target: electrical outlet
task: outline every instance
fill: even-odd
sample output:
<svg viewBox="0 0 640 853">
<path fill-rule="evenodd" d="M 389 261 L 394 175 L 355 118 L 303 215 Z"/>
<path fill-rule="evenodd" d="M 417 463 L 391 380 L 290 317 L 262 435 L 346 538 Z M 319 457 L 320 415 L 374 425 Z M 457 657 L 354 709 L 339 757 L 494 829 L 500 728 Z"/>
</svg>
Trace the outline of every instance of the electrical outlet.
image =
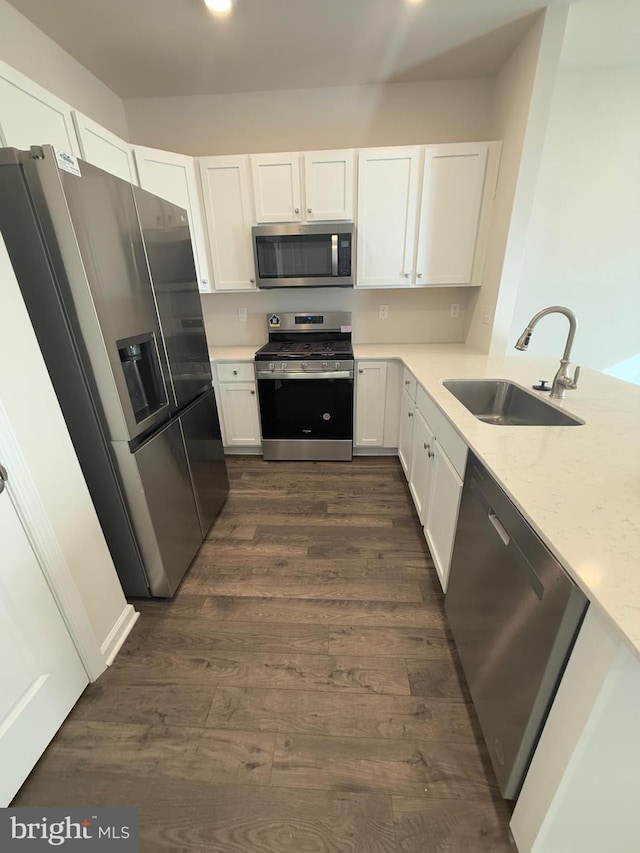
<svg viewBox="0 0 640 853">
<path fill-rule="evenodd" d="M 245 307 L 238 307 L 237 312 L 238 320 L 242 322 L 246 322 L 247 320 L 247 308 Z"/>
<path fill-rule="evenodd" d="M 491 321 L 491 307 L 489 304 L 485 304 L 483 308 L 482 320 L 483 324 L 489 325 Z"/>
<path fill-rule="evenodd" d="M 455 318 L 459 317 L 460 310 L 460 306 L 459 303 L 451 303 L 450 306 L 450 316 L 451 318 Z"/>
<path fill-rule="evenodd" d="M 383 304 L 379 305 L 379 318 L 380 320 L 384 320 L 388 319 L 388 305 L 384 305 Z"/>
</svg>

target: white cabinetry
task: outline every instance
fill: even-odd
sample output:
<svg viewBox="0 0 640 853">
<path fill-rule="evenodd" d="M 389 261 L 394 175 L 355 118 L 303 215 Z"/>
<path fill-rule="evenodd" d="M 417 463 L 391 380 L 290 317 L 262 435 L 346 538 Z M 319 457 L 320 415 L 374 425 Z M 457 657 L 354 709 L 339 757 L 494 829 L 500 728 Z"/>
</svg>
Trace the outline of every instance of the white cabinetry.
<svg viewBox="0 0 640 853">
<path fill-rule="evenodd" d="M 422 387 L 418 386 L 416 393 L 416 422 L 419 416 L 427 427 L 426 432 L 420 438 L 420 448 L 414 439 L 414 454 L 411 466 L 411 479 L 422 484 L 423 491 L 414 497 L 427 542 L 442 588 L 446 591 L 462 490 L 462 480 L 467 462 L 467 446 L 451 424 Z"/>
<path fill-rule="evenodd" d="M 488 146 L 483 144 L 445 145 L 426 148 L 424 166 L 419 231 L 415 272 L 416 283 L 428 285 L 456 285 L 476 283 L 473 274 L 485 179 Z"/>
<path fill-rule="evenodd" d="M 302 221 L 302 208 L 300 178 L 300 155 L 296 153 L 279 153 L 274 154 L 250 155 L 252 173 L 256 216 L 257 223 L 298 222 Z"/>
<path fill-rule="evenodd" d="M 444 451 L 441 442 L 435 441 L 433 446 L 435 455 L 431 460 L 433 469 L 431 476 L 432 482 L 431 499 L 428 503 L 428 511 L 423 521 L 425 534 L 443 589 L 446 591 L 463 484 L 461 477 Z"/>
<path fill-rule="evenodd" d="M 354 218 L 355 172 L 355 152 L 351 150 L 303 152 L 304 171 L 304 192 L 305 196 L 303 212 L 307 222 L 351 220 Z"/>
<path fill-rule="evenodd" d="M 415 408 L 414 415 L 411 460 L 409 479 L 409 487 L 421 524 L 425 525 L 427 509 L 429 507 L 433 477 L 433 465 L 435 437 L 430 427 L 419 410 Z"/>
<path fill-rule="evenodd" d="M 4 145 L 28 150 L 32 145 L 50 144 L 59 149 L 80 156 L 80 152 L 73 123 L 71 107 L 23 75 L 4 63 L 0 63 L 0 142 Z"/>
<path fill-rule="evenodd" d="M 354 444 L 357 447 L 382 447 L 384 440 L 385 407 L 387 374 L 387 363 L 374 361 L 357 361 L 356 386 Z"/>
<path fill-rule="evenodd" d="M 351 150 L 329 150 L 324 151 L 263 154 L 250 156 L 257 223 L 306 222 L 352 220 L 354 211 L 355 152 Z"/>
<path fill-rule="evenodd" d="M 392 148 L 360 150 L 358 157 L 358 187 L 357 286 L 409 286 L 414 257 L 417 204 L 419 181 L 420 149 L 416 147 L 396 147 Z"/>
<path fill-rule="evenodd" d="M 495 189 L 500 143 L 473 143 L 405 148 L 367 149 L 359 152 L 358 179 L 358 252 L 357 287 L 430 286 L 480 285 L 489 217 Z"/>
<path fill-rule="evenodd" d="M 400 416 L 399 458 L 407 476 L 411 493 L 442 587 L 446 592 L 468 449 L 465 443 L 432 399 L 416 381 L 410 372 L 405 368 Z"/>
<path fill-rule="evenodd" d="M 195 165 L 193 158 L 178 154 L 145 147 L 134 146 L 134 154 L 141 187 L 185 209 L 188 215 L 197 277 L 200 291 L 209 292 L 211 288 L 205 236 L 196 176 Z"/>
<path fill-rule="evenodd" d="M 409 371 L 405 368 L 403 375 L 398 434 L 398 456 L 407 479 L 409 478 L 411 465 L 415 400 L 416 386 L 416 380 Z"/>
<path fill-rule="evenodd" d="M 138 183 L 131 145 L 81 113 L 73 110 L 73 120 L 76 130 L 81 151 L 81 157 L 88 162 L 112 174 L 133 184 Z"/>
<path fill-rule="evenodd" d="M 244 447 L 259 447 L 261 443 L 261 436 L 254 366 L 253 362 L 217 364 L 217 388 L 225 448 Z"/>
<path fill-rule="evenodd" d="M 217 291 L 256 289 L 251 233 L 251 228 L 254 221 L 249 183 L 248 156 L 242 155 L 199 158 L 199 166 L 213 273 L 213 289 Z"/>
<path fill-rule="evenodd" d="M 356 363 L 354 447 L 358 449 L 375 448 L 398 448 L 398 427 L 402 365 L 396 361 L 371 361 L 361 360 Z"/>
</svg>

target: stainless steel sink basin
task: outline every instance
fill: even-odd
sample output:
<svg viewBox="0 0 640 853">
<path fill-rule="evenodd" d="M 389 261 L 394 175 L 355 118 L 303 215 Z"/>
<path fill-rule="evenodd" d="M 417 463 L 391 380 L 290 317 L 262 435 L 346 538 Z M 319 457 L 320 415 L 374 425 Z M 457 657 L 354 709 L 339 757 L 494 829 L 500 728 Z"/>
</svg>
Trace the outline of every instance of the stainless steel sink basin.
<svg viewBox="0 0 640 853">
<path fill-rule="evenodd" d="M 583 425 L 584 421 L 574 417 L 547 402 L 537 394 L 529 391 L 510 381 L 499 379 L 451 379 L 443 381 L 443 385 L 451 393 L 478 419 L 488 424 L 516 426 L 568 426 Z"/>
</svg>

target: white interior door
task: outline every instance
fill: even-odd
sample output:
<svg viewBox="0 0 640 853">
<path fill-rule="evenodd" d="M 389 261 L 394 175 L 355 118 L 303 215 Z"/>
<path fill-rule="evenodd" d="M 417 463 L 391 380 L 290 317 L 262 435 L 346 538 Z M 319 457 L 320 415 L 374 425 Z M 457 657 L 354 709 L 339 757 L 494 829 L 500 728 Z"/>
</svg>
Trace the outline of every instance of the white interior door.
<svg viewBox="0 0 640 853">
<path fill-rule="evenodd" d="M 0 634 L 0 808 L 8 805 L 88 683 L 88 678 L 10 497 L 10 485 L 0 479 Z"/>
</svg>

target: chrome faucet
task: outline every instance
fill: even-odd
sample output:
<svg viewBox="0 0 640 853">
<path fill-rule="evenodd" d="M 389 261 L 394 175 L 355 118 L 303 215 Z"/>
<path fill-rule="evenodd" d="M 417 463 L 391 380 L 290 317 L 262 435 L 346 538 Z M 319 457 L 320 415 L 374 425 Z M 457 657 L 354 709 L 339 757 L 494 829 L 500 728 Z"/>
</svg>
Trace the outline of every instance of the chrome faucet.
<svg viewBox="0 0 640 853">
<path fill-rule="evenodd" d="M 518 350 L 522 351 L 527 350 L 533 330 L 540 319 L 545 316 L 552 313 L 560 313 L 567 317 L 569 324 L 569 331 L 563 355 L 560 361 L 560 366 L 553 380 L 550 396 L 557 399 L 564 399 L 566 390 L 574 390 L 577 386 L 581 367 L 576 367 L 573 379 L 569 376 L 568 367 L 570 360 L 570 354 L 576 330 L 576 318 L 572 311 L 562 306 L 551 306 L 540 311 L 534 315 L 514 346 Z"/>
</svg>

